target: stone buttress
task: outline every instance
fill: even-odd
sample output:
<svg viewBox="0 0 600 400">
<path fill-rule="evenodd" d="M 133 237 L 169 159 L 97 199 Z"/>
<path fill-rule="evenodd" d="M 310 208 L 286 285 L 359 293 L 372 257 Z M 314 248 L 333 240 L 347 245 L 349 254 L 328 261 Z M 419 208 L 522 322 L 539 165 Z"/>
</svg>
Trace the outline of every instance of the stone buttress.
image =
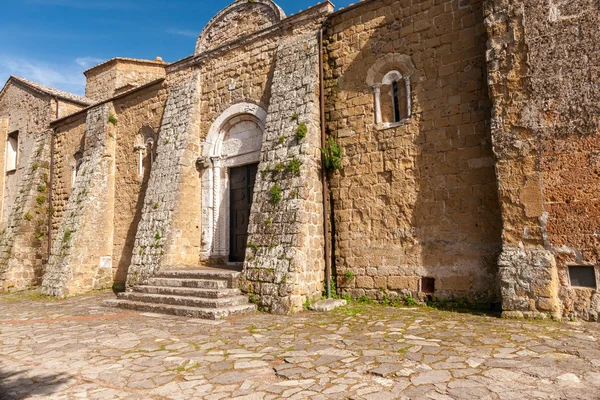
<svg viewBox="0 0 600 400">
<path fill-rule="evenodd" d="M 113 231 L 116 130 L 115 123 L 109 122 L 112 111 L 111 104 L 103 104 L 90 109 L 87 113 L 85 135 L 85 147 L 81 172 L 77 177 L 56 238 L 54 238 L 51 253 L 42 284 L 42 293 L 60 297 L 72 296 L 92 290 L 110 288 L 113 280 L 112 273 Z"/>
<path fill-rule="evenodd" d="M 287 313 L 301 310 L 304 303 L 320 298 L 323 286 L 324 266 L 323 210 L 322 199 L 319 106 L 319 72 L 317 31 L 281 42 L 278 46 L 272 88 L 272 97 L 268 112 L 260 165 L 256 181 L 249 228 L 249 236 L 244 269 L 245 279 L 244 290 L 254 295 L 260 307 L 274 313 Z M 302 138 L 302 132 L 306 126 L 306 136 Z"/>
<path fill-rule="evenodd" d="M 5 228 L 0 234 L 0 290 L 22 290 L 40 283 L 44 270 L 44 264 L 48 256 L 47 234 L 49 213 L 48 200 L 48 186 L 51 130 L 35 134 L 34 150 L 26 162 L 25 173 L 19 185 L 19 190 Z M 0 121 L 0 132 L 3 127 Z"/>
<path fill-rule="evenodd" d="M 198 153 L 197 125 L 199 120 L 199 71 L 192 69 L 187 69 L 167 76 L 169 91 L 162 124 L 159 134 L 156 160 L 152 169 L 142 213 L 142 218 L 138 226 L 132 261 L 128 274 L 128 285 L 135 285 L 143 282 L 165 266 L 198 265 L 200 238 L 200 228 L 201 192 L 199 188 L 199 173 L 196 168 Z"/>
</svg>

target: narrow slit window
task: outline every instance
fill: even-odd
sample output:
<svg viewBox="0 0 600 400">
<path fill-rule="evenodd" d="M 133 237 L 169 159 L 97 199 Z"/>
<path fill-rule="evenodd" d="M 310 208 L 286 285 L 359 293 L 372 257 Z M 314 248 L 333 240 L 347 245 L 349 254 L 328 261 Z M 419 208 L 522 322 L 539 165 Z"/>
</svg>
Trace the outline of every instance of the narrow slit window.
<svg viewBox="0 0 600 400">
<path fill-rule="evenodd" d="M 6 172 L 16 171 L 18 163 L 19 139 L 19 132 L 17 131 L 12 133 L 8 136 L 6 152 Z"/>
<path fill-rule="evenodd" d="M 392 85 L 393 91 L 393 104 L 394 118 L 394 122 L 400 122 L 401 120 L 400 108 L 399 93 L 399 86 L 398 81 L 394 81 Z"/>
<path fill-rule="evenodd" d="M 76 186 L 75 185 L 76 177 L 80 174 L 80 170 L 83 163 L 82 155 L 80 151 L 74 155 L 74 164 L 72 174 L 72 187 Z"/>
</svg>

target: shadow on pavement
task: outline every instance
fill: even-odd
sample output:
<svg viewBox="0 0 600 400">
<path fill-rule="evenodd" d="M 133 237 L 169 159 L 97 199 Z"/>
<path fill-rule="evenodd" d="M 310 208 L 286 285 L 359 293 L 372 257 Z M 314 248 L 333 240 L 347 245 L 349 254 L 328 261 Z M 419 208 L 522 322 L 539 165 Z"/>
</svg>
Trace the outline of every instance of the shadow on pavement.
<svg viewBox="0 0 600 400">
<path fill-rule="evenodd" d="M 24 399 L 36 396 L 41 396 L 41 398 L 45 398 L 61 390 L 73 379 L 65 375 L 43 374 L 36 374 L 29 370 L 22 369 L 14 372 L 8 371 L 0 367 L 0 400 L 13 400 Z"/>
</svg>

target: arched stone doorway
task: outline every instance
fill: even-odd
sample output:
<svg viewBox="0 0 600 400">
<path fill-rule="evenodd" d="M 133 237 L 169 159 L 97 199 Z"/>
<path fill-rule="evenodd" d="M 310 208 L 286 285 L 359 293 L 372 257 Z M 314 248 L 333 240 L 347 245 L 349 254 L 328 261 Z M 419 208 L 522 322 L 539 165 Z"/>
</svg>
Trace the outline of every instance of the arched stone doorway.
<svg viewBox="0 0 600 400">
<path fill-rule="evenodd" d="M 250 103 L 239 103 L 228 108 L 212 125 L 204 146 L 203 157 L 207 166 L 202 175 L 202 238 L 200 259 L 204 262 L 217 266 L 232 265 L 241 269 L 247 241 L 247 230 L 252 200 L 254 180 L 260 158 L 266 115 L 266 111 L 258 105 Z"/>
</svg>

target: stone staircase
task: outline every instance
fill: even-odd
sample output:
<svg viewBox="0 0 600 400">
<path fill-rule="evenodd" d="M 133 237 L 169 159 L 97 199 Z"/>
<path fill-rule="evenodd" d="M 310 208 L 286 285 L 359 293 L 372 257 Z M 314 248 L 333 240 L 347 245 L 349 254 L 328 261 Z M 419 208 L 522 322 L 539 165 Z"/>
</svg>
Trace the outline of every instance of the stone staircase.
<svg viewBox="0 0 600 400">
<path fill-rule="evenodd" d="M 248 298 L 242 294 L 238 287 L 240 272 L 218 269 L 204 269 L 202 270 L 181 270 L 163 271 L 148 280 L 147 284 L 133 287 L 131 291 L 118 294 L 117 299 L 106 300 L 103 305 L 107 307 L 115 307 L 132 310 L 214 320 L 255 311 L 256 307 L 248 302 Z"/>
</svg>

